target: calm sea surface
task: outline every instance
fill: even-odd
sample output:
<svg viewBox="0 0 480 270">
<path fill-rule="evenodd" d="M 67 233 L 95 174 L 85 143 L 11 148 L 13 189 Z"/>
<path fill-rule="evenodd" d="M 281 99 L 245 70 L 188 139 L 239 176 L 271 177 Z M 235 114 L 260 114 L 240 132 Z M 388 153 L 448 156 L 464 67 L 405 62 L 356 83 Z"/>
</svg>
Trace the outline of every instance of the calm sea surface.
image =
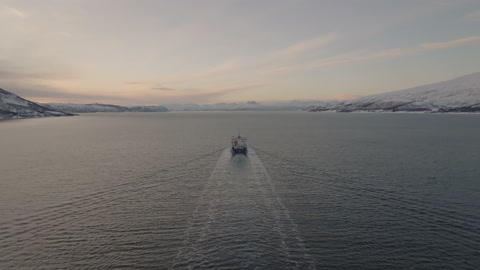
<svg viewBox="0 0 480 270">
<path fill-rule="evenodd" d="M 400 114 L 347 114 L 291 112 L 174 112 L 158 113 L 83 114 L 76 117 L 0 121 L 0 269 L 480 269 L 480 115 Z M 249 157 L 231 155 L 227 149 L 231 136 L 239 133 L 249 137 Z"/>
</svg>

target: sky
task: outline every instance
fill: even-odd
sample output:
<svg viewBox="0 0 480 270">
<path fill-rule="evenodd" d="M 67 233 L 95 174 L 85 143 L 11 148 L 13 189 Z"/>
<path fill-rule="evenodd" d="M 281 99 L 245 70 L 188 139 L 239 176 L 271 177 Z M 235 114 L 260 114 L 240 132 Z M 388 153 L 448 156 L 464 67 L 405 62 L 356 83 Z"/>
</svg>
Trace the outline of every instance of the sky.
<svg viewBox="0 0 480 270">
<path fill-rule="evenodd" d="M 151 105 L 181 103 L 206 104 L 224 102 L 314 100 L 351 99 L 367 95 L 392 91 L 441 81 L 480 71 L 480 1 L 475 0 L 283 0 L 13 0 L 0 0 L 0 87 L 37 102 L 104 103 L 124 105 Z"/>
</svg>

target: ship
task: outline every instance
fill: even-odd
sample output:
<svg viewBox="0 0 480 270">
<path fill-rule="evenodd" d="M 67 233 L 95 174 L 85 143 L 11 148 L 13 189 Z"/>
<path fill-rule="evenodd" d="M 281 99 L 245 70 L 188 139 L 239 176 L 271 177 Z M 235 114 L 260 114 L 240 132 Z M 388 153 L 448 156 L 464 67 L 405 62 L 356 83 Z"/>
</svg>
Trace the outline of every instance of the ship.
<svg viewBox="0 0 480 270">
<path fill-rule="evenodd" d="M 239 135 L 237 136 L 233 136 L 231 140 L 232 147 L 231 150 L 233 155 L 240 154 L 246 155 L 248 151 L 247 150 L 247 142 L 246 144 L 247 138 L 245 137 L 243 137 Z"/>
</svg>

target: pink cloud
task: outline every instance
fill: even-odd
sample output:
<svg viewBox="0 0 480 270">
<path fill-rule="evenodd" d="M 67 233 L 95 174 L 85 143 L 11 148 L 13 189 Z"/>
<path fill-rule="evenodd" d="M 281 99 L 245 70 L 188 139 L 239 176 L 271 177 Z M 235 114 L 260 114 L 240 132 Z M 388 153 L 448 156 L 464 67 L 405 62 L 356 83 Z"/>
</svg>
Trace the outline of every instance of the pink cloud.
<svg viewBox="0 0 480 270">
<path fill-rule="evenodd" d="M 291 72 L 338 65 L 342 64 L 362 62 L 380 59 L 392 58 L 421 53 L 424 52 L 461 46 L 480 41 L 480 36 L 472 36 L 465 38 L 441 42 L 429 43 L 421 44 L 417 46 L 409 48 L 396 48 L 384 50 L 366 54 L 348 54 L 335 56 L 327 58 L 301 65 L 297 65 L 274 68 L 260 71 L 259 73 L 268 74 Z"/>
<path fill-rule="evenodd" d="M 480 36 L 473 36 L 465 38 L 459 39 L 443 42 L 430 43 L 422 44 L 421 47 L 427 50 L 440 49 L 448 48 L 453 47 L 460 46 L 475 42 L 480 41 Z"/>
<path fill-rule="evenodd" d="M 271 56 L 275 58 L 280 57 L 289 57 L 302 54 L 309 51 L 314 50 L 338 40 L 341 36 L 337 33 L 332 33 L 325 36 L 322 36 L 307 40 L 301 41 L 288 47 L 275 52 Z"/>
<path fill-rule="evenodd" d="M 9 7 L 8 8 L 7 6 L 6 11 L 15 16 L 22 19 L 26 18 L 28 15 L 28 14 L 19 10 L 15 8 Z"/>
</svg>

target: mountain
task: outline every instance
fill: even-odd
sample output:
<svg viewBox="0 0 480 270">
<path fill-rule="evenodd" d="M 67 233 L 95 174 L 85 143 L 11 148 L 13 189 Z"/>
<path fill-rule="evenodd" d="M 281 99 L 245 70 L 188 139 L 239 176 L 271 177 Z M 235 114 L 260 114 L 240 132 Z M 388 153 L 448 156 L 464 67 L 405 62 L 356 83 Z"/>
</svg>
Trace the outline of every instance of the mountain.
<svg viewBox="0 0 480 270">
<path fill-rule="evenodd" d="M 28 100 L 22 98 L 8 91 L 4 90 L 0 88 L 0 119 L 22 118 L 39 117 L 66 116 L 73 116 L 74 114 L 64 112 L 60 110 L 51 109 Z"/>
<path fill-rule="evenodd" d="M 200 105 L 195 103 L 179 104 L 170 104 L 162 105 L 173 111 L 284 111 L 301 110 L 307 106 L 317 106 L 326 104 L 328 102 L 320 101 L 301 101 L 295 100 L 288 102 L 280 102 L 260 103 L 255 101 L 251 101 L 235 103 L 227 103 L 205 104 Z"/>
<path fill-rule="evenodd" d="M 247 111 L 270 110 L 275 110 L 270 106 L 261 104 L 254 101 L 250 101 L 243 103 L 226 103 L 204 104 L 196 104 L 192 103 L 182 104 L 169 104 L 165 105 L 169 110 L 182 111 Z"/>
<path fill-rule="evenodd" d="M 83 113 L 106 112 L 165 112 L 169 110 L 163 106 L 133 106 L 129 107 L 116 105 L 94 103 L 96 104 L 86 104 L 64 103 L 45 103 L 44 106 L 55 110 L 59 110 L 72 113 Z"/>
<path fill-rule="evenodd" d="M 366 111 L 389 111 L 394 112 L 398 111 L 413 112 L 417 111 L 424 112 L 480 112 L 480 72 L 433 84 L 420 86 L 402 90 L 362 97 L 351 101 L 344 101 L 332 106 L 310 106 L 305 108 L 305 110 L 312 111 L 336 111 L 343 112 Z"/>
<path fill-rule="evenodd" d="M 131 106 L 127 109 L 131 112 L 167 112 L 168 110 L 169 109 L 163 106 Z"/>
</svg>

